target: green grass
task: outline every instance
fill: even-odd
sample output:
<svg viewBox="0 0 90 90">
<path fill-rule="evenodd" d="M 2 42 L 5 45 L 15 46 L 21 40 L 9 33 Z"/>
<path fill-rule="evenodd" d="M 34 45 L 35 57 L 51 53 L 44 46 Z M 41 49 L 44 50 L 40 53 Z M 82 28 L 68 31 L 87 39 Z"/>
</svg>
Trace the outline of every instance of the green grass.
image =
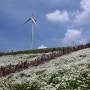
<svg viewBox="0 0 90 90">
<path fill-rule="evenodd" d="M 35 72 L 36 75 L 39 75 L 46 71 L 47 70 L 43 70 Z"/>
<path fill-rule="evenodd" d="M 15 84 L 9 89 L 14 90 L 40 90 L 40 86 L 36 83 L 38 82 L 34 82 L 30 84 L 28 83 L 30 82 L 26 82 L 22 84 Z"/>
<path fill-rule="evenodd" d="M 30 55 L 32 56 L 28 56 L 27 59 L 36 57 L 36 55 Z"/>
<path fill-rule="evenodd" d="M 40 85 L 36 82 L 32 82 L 31 84 L 28 82 L 20 83 L 22 84 L 9 82 L 7 84 L 7 81 L 5 79 L 2 86 L 1 84 L 0 87 L 3 89 L 0 89 L 1 90 L 41 90 L 40 87 Z"/>
<path fill-rule="evenodd" d="M 29 74 L 21 73 L 19 74 L 21 78 L 26 77 L 30 77 L 30 75 Z"/>
<path fill-rule="evenodd" d="M 63 48 L 66 49 L 70 47 L 58 47 L 56 48 L 49 48 L 39 49 L 27 50 L 18 51 L 12 52 L 0 52 L 0 56 L 7 55 L 13 55 L 22 54 L 35 53 L 46 53 L 55 51 L 59 51 L 63 49 Z M 21 58 L 22 58 L 22 57 L 21 56 Z"/>
</svg>

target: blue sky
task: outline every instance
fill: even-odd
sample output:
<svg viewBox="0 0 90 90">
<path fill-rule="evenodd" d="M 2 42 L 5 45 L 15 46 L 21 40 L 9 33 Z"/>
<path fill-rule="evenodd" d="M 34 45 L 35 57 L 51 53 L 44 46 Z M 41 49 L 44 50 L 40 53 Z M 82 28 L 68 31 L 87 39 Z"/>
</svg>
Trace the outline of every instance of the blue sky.
<svg viewBox="0 0 90 90">
<path fill-rule="evenodd" d="M 30 17 L 34 9 L 34 16 L 37 21 L 36 21 L 40 28 L 39 30 L 36 26 L 34 32 L 34 49 L 39 48 L 45 48 L 65 46 L 70 46 L 74 44 L 72 42 L 73 40 L 75 45 L 80 44 L 84 44 L 88 42 L 90 38 L 90 0 L 0 0 L 0 52 L 16 51 L 23 50 L 29 50 L 30 48 L 30 44 L 31 26 L 31 22 L 28 23 L 23 26 L 22 24 Z"/>
</svg>

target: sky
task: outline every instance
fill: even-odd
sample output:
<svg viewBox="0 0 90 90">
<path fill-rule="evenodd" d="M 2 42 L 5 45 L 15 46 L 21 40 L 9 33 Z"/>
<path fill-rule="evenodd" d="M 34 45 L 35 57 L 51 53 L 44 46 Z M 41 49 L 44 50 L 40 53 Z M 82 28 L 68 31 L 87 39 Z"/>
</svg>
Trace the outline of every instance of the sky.
<svg viewBox="0 0 90 90">
<path fill-rule="evenodd" d="M 31 17 L 33 11 L 34 13 L 34 18 L 36 19 L 36 23 L 40 26 L 39 27 L 38 29 L 35 25 L 34 30 L 34 42 L 33 49 L 48 48 L 59 47 L 66 46 L 70 46 L 75 45 L 88 43 L 90 39 L 90 0 L 0 0 L 0 52 L 11 52 L 13 49 L 13 51 L 30 50 L 30 45 L 32 25 L 31 21 L 27 23 L 24 25 L 22 25 L 27 19 Z"/>
</svg>

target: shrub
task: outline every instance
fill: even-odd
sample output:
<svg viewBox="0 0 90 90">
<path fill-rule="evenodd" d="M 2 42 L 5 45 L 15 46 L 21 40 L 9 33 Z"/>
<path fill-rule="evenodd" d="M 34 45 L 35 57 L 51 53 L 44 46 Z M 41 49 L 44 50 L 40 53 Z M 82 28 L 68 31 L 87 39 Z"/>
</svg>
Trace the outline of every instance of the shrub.
<svg viewBox="0 0 90 90">
<path fill-rule="evenodd" d="M 48 84 L 55 82 L 53 80 L 59 75 L 55 74 L 52 74 L 50 78 L 47 83 Z"/>
<path fill-rule="evenodd" d="M 20 77 L 22 78 L 23 77 L 27 75 L 24 73 L 20 73 Z"/>
<path fill-rule="evenodd" d="M 80 57 L 86 57 L 86 55 L 80 55 Z"/>
</svg>

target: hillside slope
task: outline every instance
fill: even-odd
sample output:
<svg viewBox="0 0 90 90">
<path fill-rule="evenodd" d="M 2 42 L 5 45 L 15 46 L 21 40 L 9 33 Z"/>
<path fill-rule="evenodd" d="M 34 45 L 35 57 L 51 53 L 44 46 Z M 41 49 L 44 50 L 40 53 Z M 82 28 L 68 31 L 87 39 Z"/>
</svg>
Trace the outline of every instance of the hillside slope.
<svg viewBox="0 0 90 90">
<path fill-rule="evenodd" d="M 31 90 L 75 90 L 73 89 L 80 90 L 89 90 L 90 88 L 90 48 L 85 49 L 81 50 L 62 56 L 57 58 L 35 67 L 30 67 L 29 69 L 21 71 L 21 72 L 14 73 L 9 75 L 5 77 L 1 77 L 0 80 L 0 90 Z M 25 57 L 20 58 L 20 60 L 24 60 L 22 59 L 26 57 L 23 55 L 21 55 Z M 15 60 L 15 57 L 12 57 L 12 60 Z M 10 57 L 11 56 L 7 56 L 8 60 Z M 4 60 L 4 57 L 3 58 Z"/>
</svg>

